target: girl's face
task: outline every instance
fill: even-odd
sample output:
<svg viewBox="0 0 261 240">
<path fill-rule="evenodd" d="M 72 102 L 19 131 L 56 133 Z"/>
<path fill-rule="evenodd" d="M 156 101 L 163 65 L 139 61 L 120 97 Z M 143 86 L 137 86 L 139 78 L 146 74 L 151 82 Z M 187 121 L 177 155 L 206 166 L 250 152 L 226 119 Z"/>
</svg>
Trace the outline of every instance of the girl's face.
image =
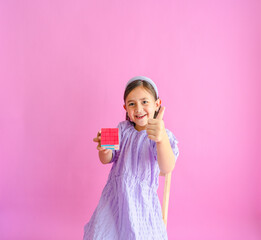
<svg viewBox="0 0 261 240">
<path fill-rule="evenodd" d="M 153 119 L 155 113 L 159 108 L 161 103 L 161 99 L 155 100 L 152 94 L 143 87 L 139 86 L 132 90 L 127 97 L 125 102 L 124 109 L 126 110 L 131 121 L 135 123 L 135 129 L 139 131 L 147 129 L 146 128 L 146 126 L 149 118 Z"/>
</svg>

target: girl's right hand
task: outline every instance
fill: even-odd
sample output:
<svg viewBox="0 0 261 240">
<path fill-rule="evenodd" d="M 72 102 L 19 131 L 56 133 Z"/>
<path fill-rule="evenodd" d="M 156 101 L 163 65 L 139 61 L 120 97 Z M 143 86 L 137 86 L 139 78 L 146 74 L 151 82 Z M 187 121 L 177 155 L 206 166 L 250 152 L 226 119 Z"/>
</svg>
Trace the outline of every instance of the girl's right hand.
<svg viewBox="0 0 261 240">
<path fill-rule="evenodd" d="M 106 149 L 103 147 L 101 147 L 101 130 L 97 133 L 97 137 L 93 139 L 93 141 L 98 143 L 97 148 L 98 151 L 99 149 L 99 152 L 106 154 L 110 152 L 111 151 L 110 149 Z"/>
</svg>

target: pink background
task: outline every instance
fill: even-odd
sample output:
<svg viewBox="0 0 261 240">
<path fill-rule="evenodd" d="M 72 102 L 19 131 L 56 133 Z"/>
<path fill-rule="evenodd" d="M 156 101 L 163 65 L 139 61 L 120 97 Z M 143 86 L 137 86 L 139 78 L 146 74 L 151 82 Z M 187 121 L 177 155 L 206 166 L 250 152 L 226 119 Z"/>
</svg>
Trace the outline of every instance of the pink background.
<svg viewBox="0 0 261 240">
<path fill-rule="evenodd" d="M 169 239 L 182 240 L 256 240 L 261 238 L 261 177 L 260 130 L 261 114 L 260 108 L 261 52 L 261 5 L 259 0 L 179 1 L 125 1 L 121 0 L 103 1 L 87 1 L 61 1 L 0 1 L 0 174 L 0 240 L 67 240 L 82 239 L 84 223 L 88 222 L 98 202 L 112 165 L 102 165 L 99 161 L 95 143 L 91 142 L 101 127 L 114 127 L 124 119 L 123 98 L 124 87 L 128 79 L 136 75 L 144 75 L 150 77 L 157 83 L 160 95 L 166 109 L 164 118 L 166 127 L 172 131 L 179 141 L 180 155 L 173 173 L 169 208 L 168 229 Z M 160 179 L 159 195 L 162 199 L 164 178 Z"/>
</svg>

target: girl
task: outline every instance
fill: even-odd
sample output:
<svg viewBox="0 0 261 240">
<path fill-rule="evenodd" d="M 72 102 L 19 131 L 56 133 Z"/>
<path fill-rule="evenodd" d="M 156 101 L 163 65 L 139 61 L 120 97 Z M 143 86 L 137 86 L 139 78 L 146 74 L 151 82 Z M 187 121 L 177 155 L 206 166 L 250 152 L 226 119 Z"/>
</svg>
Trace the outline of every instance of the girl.
<svg viewBox="0 0 261 240">
<path fill-rule="evenodd" d="M 103 190 L 99 203 L 90 220 L 84 227 L 84 240 L 156 240 L 167 239 L 167 235 L 166 228 L 163 221 L 160 202 L 157 194 L 159 174 L 163 175 L 173 170 L 179 153 L 177 145 L 178 142 L 172 132 L 165 128 L 163 118 L 165 107 L 160 108 L 161 104 L 161 100 L 158 96 L 158 91 L 155 84 L 150 78 L 139 76 L 129 80 L 126 86 L 124 96 L 124 108 L 126 111 L 126 120 L 118 123 L 120 143 L 120 150 L 115 150 L 105 149 L 101 147 L 100 138 L 101 132 L 99 131 L 97 135 L 93 140 L 98 143 L 99 156 L 100 160 L 103 164 L 113 163 L 107 182 Z"/>
</svg>

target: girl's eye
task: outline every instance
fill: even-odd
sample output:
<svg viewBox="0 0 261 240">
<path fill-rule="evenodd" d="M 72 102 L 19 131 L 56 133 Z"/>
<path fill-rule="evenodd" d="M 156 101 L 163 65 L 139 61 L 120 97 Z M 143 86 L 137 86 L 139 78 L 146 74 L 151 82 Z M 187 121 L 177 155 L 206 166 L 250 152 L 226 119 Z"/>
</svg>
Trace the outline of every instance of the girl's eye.
<svg viewBox="0 0 261 240">
<path fill-rule="evenodd" d="M 144 104 L 148 103 L 148 101 L 144 100 L 143 102 Z"/>
<path fill-rule="evenodd" d="M 133 106 L 134 104 L 135 103 L 131 103 L 127 106 Z"/>
</svg>

